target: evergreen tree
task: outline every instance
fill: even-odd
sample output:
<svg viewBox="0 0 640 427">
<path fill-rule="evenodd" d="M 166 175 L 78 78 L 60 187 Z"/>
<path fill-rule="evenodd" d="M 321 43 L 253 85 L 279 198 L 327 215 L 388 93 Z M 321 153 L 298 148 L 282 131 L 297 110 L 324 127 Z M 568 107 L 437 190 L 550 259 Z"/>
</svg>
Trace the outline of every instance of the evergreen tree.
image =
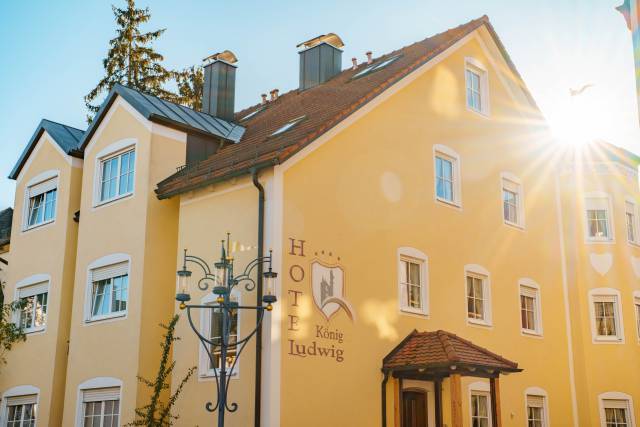
<svg viewBox="0 0 640 427">
<path fill-rule="evenodd" d="M 192 66 L 180 71 L 175 71 L 173 74 L 178 90 L 178 94 L 174 96 L 171 100 L 175 102 L 183 105 L 198 111 L 202 110 L 202 99 L 204 80 L 203 68 L 200 66 Z"/>
<path fill-rule="evenodd" d="M 161 65 L 164 57 L 152 49 L 151 43 L 157 39 L 164 33 L 165 29 L 142 33 L 140 26 L 149 21 L 151 16 L 149 8 L 140 9 L 135 7 L 135 0 L 127 0 L 126 8 L 112 7 L 117 27 L 116 32 L 116 37 L 110 40 L 107 56 L 103 61 L 103 66 L 106 74 L 89 94 L 85 96 L 85 103 L 90 112 L 94 114 L 98 111 L 100 105 L 92 103 L 103 93 L 110 91 L 115 84 L 119 83 L 153 95 L 169 98 L 173 95 L 164 88 L 164 84 L 172 78 L 172 73 Z M 92 117 L 88 116 L 88 121 L 92 121 Z"/>
<path fill-rule="evenodd" d="M 175 341 L 179 340 L 179 337 L 175 337 L 175 327 L 180 315 L 175 315 L 168 325 L 159 325 L 167 331 L 163 336 L 164 340 L 161 344 L 162 354 L 158 371 L 156 377 L 153 381 L 138 376 L 138 380 L 152 391 L 149 403 L 135 410 L 136 415 L 135 420 L 126 426 L 168 427 L 173 425 L 173 421 L 177 420 L 179 417 L 170 413 L 186 383 L 195 372 L 196 367 L 190 368 L 166 403 L 162 401 L 163 394 L 169 387 L 168 379 L 169 380 L 175 366 L 175 361 L 169 362 L 172 346 Z"/>
</svg>

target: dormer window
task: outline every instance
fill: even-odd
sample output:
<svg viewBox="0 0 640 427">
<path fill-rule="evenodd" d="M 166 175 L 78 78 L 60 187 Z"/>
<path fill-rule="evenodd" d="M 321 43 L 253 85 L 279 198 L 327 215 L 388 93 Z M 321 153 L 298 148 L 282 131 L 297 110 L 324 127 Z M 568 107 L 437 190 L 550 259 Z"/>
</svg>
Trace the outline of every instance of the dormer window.
<svg viewBox="0 0 640 427">
<path fill-rule="evenodd" d="M 100 202 L 104 202 L 125 196 L 133 192 L 134 183 L 135 161 L 135 150 L 130 150 L 125 152 L 103 160 L 100 163 Z"/>
<path fill-rule="evenodd" d="M 270 135 L 273 137 L 278 136 L 288 131 L 294 127 L 302 121 L 305 117 L 306 116 L 302 116 L 288 122 L 279 128 Z"/>
<path fill-rule="evenodd" d="M 43 180 L 37 178 L 35 183 L 27 186 L 25 197 L 25 207 L 23 227 L 25 230 L 53 222 L 56 216 L 57 193 L 58 181 L 57 173 L 53 176 L 47 172 L 49 177 Z"/>
</svg>

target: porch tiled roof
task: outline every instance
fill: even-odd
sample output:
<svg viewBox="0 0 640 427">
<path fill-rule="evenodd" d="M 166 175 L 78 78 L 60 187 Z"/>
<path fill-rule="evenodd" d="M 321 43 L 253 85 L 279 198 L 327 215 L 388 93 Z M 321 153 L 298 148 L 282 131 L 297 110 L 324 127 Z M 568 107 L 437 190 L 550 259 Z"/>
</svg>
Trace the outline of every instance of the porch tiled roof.
<svg viewBox="0 0 640 427">
<path fill-rule="evenodd" d="M 456 335 L 442 330 L 427 332 L 419 332 L 415 330 L 383 359 L 383 369 L 391 370 L 399 368 L 407 369 L 412 367 L 419 368 L 442 367 L 460 365 L 486 367 L 508 372 L 519 371 L 518 364 Z"/>
</svg>

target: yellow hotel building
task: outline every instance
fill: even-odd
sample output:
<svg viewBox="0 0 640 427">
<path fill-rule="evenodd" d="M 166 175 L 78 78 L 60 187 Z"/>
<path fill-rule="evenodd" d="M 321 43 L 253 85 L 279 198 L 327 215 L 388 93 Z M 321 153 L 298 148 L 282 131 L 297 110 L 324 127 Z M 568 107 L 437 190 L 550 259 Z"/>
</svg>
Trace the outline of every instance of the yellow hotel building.
<svg viewBox="0 0 640 427">
<path fill-rule="evenodd" d="M 215 425 L 217 417 L 204 407 L 215 398 L 215 375 L 223 360 L 208 357 L 175 300 L 176 270 L 181 269 L 184 249 L 214 262 L 227 231 L 232 233 L 235 263 L 243 265 L 272 248 L 278 301 L 263 321 L 261 341 L 252 340 L 240 356 L 230 383 L 229 401 L 239 408 L 225 417 L 229 426 L 421 426 L 505 426 L 634 427 L 640 419 L 640 222 L 637 156 L 602 141 L 571 149 L 552 141 L 544 119 L 486 16 L 390 53 L 342 68 L 342 41 L 333 33 L 300 44 L 300 87 L 282 95 L 275 90 L 258 105 L 234 112 L 235 56 L 226 50 L 205 63 L 204 111 L 195 111 L 119 85 L 111 91 L 91 126 L 85 131 L 43 120 L 11 173 L 16 189 L 6 295 L 29 303 L 15 318 L 27 331 L 27 341 L 14 346 L 0 375 L 0 426 L 118 426 L 133 421 L 135 408 L 146 405 L 150 391 L 136 380 L 136 375 L 153 378 L 160 359 L 161 323 L 180 313 L 175 346 L 173 389 L 191 366 L 198 367 L 173 409 L 179 426 Z M 256 317 L 243 312 L 234 321 L 233 334 L 243 338 L 255 327 Z M 216 337 L 215 320 L 203 315 L 192 319 L 204 336 Z M 215 295 L 191 286 L 192 303 L 215 304 Z M 240 288 L 233 296 L 240 304 L 256 304 L 256 293 Z"/>
</svg>

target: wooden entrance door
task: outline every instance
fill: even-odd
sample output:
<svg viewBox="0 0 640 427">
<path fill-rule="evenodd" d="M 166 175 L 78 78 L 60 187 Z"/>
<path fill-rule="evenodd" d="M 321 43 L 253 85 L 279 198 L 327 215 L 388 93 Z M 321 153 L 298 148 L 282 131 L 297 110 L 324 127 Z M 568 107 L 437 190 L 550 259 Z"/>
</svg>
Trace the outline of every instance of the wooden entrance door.
<svg viewBox="0 0 640 427">
<path fill-rule="evenodd" d="M 402 395 L 403 397 L 402 427 L 428 427 L 427 418 L 427 411 L 426 396 L 424 392 L 414 391 L 403 391 Z"/>
</svg>

